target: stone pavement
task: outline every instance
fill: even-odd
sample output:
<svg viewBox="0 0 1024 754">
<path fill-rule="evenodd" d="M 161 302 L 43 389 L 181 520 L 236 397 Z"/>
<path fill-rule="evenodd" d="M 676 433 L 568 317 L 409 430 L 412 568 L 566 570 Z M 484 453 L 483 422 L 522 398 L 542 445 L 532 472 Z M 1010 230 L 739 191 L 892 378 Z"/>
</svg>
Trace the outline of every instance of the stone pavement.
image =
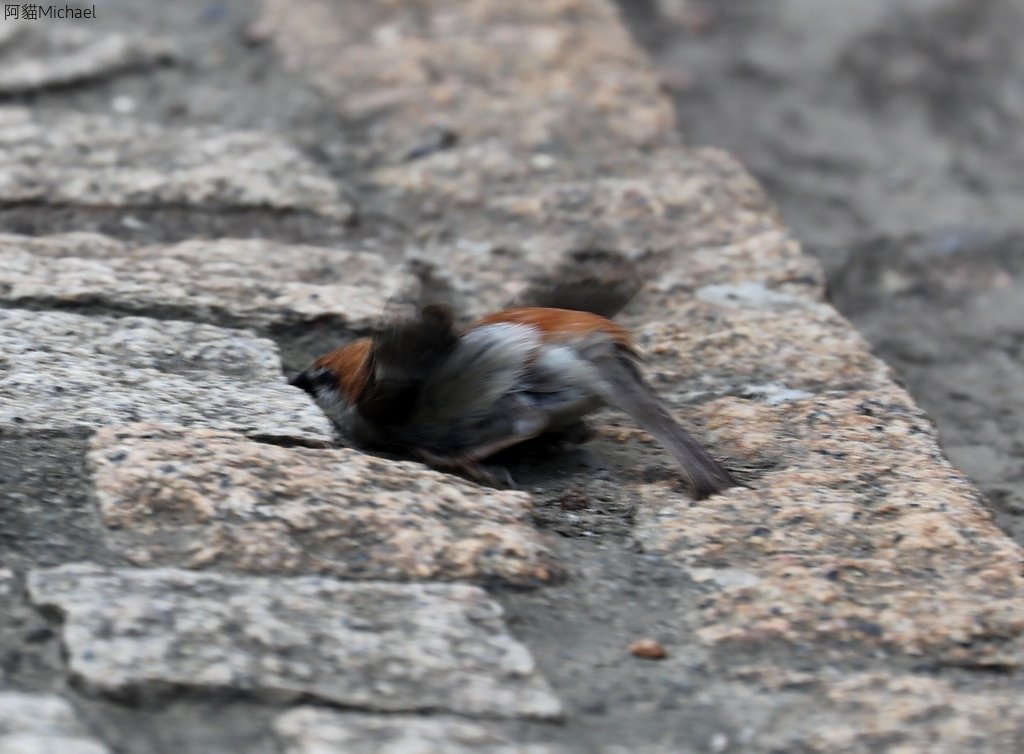
<svg viewBox="0 0 1024 754">
<path fill-rule="evenodd" d="M 0 752 L 385 752 L 530 752 L 1009 752 L 1024 748 L 1020 671 L 1024 658 L 1024 582 L 1020 549 L 997 528 L 975 489 L 944 459 L 932 425 L 825 298 L 822 273 L 782 228 L 766 195 L 728 154 L 684 146 L 648 66 L 605 0 L 509 4 L 494 0 L 268 0 L 244 32 L 281 81 L 308 87 L 319 108 L 348 124 L 339 160 L 324 157 L 299 130 L 149 122 L 135 115 L 61 110 L 65 88 L 99 86 L 124 71 L 156 88 L 181 57 L 174 35 L 131 43 L 101 24 L 66 38 L 39 25 L 0 26 L 0 56 L 20 54 L 31 62 L 4 71 L 0 91 L 39 96 L 0 107 L 0 663 Z M 469 314 L 502 304 L 567 254 L 604 247 L 647 259 L 658 272 L 623 316 L 648 354 L 651 379 L 688 426 L 751 483 L 708 500 L 690 500 L 660 447 L 618 415 L 603 413 L 591 445 L 511 467 L 524 491 L 496 491 L 410 463 L 336 446 L 327 419 L 285 377 L 319 349 L 367 331 L 416 258 L 439 260 Z M 657 661 L 629 654 L 634 639 L 657 639 L 668 655 Z M 310 244 L 330 224 L 337 240 Z"/>
</svg>

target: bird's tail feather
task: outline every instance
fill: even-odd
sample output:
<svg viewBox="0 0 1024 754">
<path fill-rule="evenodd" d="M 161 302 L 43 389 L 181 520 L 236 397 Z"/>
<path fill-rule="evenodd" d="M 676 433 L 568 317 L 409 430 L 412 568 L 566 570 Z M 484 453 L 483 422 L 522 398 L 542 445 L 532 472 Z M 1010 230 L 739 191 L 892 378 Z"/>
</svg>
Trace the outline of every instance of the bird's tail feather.
<svg viewBox="0 0 1024 754">
<path fill-rule="evenodd" d="M 700 499 L 740 484 L 723 466 L 711 457 L 701 444 L 688 433 L 674 420 L 661 400 L 643 378 L 628 356 L 620 354 L 611 354 L 594 359 L 594 363 L 608 387 L 604 397 L 607 402 L 629 414 L 641 427 L 652 435 L 676 460 L 693 489 L 695 496 Z"/>
</svg>

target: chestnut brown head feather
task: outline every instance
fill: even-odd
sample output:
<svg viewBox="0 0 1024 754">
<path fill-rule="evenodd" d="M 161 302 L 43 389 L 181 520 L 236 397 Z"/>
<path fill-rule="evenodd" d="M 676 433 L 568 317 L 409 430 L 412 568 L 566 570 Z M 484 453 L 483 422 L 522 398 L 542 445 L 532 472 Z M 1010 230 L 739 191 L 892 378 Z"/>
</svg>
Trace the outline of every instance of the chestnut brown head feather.
<svg viewBox="0 0 1024 754">
<path fill-rule="evenodd" d="M 370 370 L 370 354 L 373 341 L 369 338 L 361 338 L 322 356 L 314 362 L 313 368 L 327 369 L 336 379 L 336 389 L 348 403 L 355 403 L 363 391 L 369 378 Z"/>
</svg>

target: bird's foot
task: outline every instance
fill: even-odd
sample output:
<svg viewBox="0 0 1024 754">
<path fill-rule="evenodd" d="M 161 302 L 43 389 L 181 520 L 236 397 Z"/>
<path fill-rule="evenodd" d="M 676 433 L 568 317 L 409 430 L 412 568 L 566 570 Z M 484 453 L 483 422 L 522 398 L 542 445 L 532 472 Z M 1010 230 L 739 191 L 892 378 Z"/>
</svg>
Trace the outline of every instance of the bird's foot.
<svg viewBox="0 0 1024 754">
<path fill-rule="evenodd" d="M 506 468 L 498 466 L 487 467 L 474 460 L 465 457 L 455 456 L 441 456 L 419 448 L 415 453 L 417 457 L 433 468 L 442 471 L 458 473 L 478 483 L 497 488 L 515 489 L 515 483 L 510 473 Z"/>
<path fill-rule="evenodd" d="M 561 445 L 568 446 L 576 446 L 584 444 L 591 440 L 596 436 L 596 432 L 589 424 L 582 420 L 579 420 L 561 430 L 553 432 L 548 435 L 553 441 Z"/>
</svg>

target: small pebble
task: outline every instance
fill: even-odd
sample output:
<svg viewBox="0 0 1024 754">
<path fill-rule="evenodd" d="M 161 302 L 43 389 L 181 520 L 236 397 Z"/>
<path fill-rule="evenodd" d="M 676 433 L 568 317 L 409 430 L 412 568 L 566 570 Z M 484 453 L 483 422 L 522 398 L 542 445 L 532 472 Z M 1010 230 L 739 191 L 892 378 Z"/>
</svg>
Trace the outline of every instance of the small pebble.
<svg viewBox="0 0 1024 754">
<path fill-rule="evenodd" d="M 663 646 L 657 641 L 653 639 L 645 638 L 633 642 L 629 647 L 630 653 L 639 658 L 656 660 L 665 658 L 667 653 Z"/>
</svg>

